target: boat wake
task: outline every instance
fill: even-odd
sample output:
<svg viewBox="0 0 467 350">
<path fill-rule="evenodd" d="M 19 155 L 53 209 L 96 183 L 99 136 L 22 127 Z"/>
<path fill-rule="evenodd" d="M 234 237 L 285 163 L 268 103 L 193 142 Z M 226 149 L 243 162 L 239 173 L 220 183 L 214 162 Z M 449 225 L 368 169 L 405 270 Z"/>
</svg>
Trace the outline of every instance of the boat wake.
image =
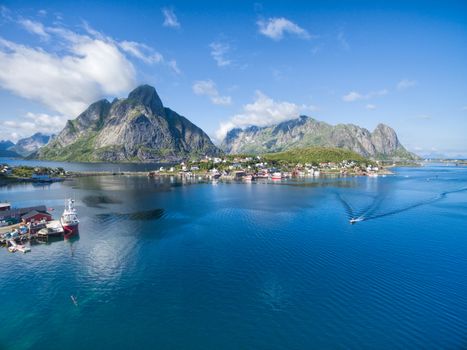
<svg viewBox="0 0 467 350">
<path fill-rule="evenodd" d="M 454 190 L 450 191 L 445 191 L 434 197 L 430 199 L 413 204 L 402 208 L 396 209 L 386 212 L 379 214 L 375 214 L 381 206 L 385 197 L 385 195 L 380 196 L 375 199 L 373 203 L 364 209 L 358 212 L 355 211 L 349 203 L 339 194 L 336 195 L 346 211 L 350 223 L 354 224 L 358 222 L 367 221 L 401 213 L 421 206 L 428 205 L 434 203 L 443 199 L 448 195 L 453 193 L 457 193 L 467 191 L 467 187 Z"/>
</svg>

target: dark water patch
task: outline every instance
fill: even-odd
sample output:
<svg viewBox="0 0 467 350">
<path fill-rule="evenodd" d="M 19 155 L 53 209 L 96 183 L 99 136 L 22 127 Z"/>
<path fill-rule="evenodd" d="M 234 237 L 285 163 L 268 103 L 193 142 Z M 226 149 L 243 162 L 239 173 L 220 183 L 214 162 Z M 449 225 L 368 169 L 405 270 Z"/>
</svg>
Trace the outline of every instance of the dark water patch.
<svg viewBox="0 0 467 350">
<path fill-rule="evenodd" d="M 123 202 L 122 201 L 113 197 L 106 195 L 103 194 L 99 195 L 91 195 L 85 196 L 82 200 L 85 205 L 89 207 L 98 208 L 103 208 L 102 204 L 120 204 Z"/>
<path fill-rule="evenodd" d="M 133 221 L 148 221 L 161 219 L 164 215 L 165 211 L 161 208 L 154 209 L 145 211 L 139 211 L 128 213 L 111 213 L 97 214 L 95 215 L 98 220 L 104 223 L 114 222 L 119 221 L 124 221 L 128 220 Z"/>
</svg>

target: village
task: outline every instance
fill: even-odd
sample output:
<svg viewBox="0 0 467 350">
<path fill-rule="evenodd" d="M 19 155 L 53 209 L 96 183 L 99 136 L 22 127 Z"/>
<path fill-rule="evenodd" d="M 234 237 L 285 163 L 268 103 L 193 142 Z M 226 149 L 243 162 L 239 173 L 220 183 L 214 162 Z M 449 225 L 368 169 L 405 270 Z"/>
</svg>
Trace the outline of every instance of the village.
<svg viewBox="0 0 467 350">
<path fill-rule="evenodd" d="M 336 176 L 366 176 L 375 177 L 381 175 L 393 174 L 378 161 L 365 163 L 349 160 L 345 160 L 338 162 L 301 163 L 279 160 L 269 160 L 260 156 L 244 156 L 212 157 L 207 156 L 198 160 L 187 161 L 171 166 L 162 166 L 157 170 L 148 172 L 149 177 L 168 175 L 178 175 L 186 177 L 203 177 L 213 179 L 240 180 L 244 180 L 248 181 L 262 179 L 279 180 L 293 177 L 295 178 L 316 177 L 321 175 Z"/>
<path fill-rule="evenodd" d="M 22 166 L 18 166 L 14 167 L 7 164 L 0 164 L 0 185 L 5 183 L 14 182 L 28 182 L 47 183 L 63 181 L 66 175 L 67 174 L 63 168 L 36 167 Z"/>
</svg>

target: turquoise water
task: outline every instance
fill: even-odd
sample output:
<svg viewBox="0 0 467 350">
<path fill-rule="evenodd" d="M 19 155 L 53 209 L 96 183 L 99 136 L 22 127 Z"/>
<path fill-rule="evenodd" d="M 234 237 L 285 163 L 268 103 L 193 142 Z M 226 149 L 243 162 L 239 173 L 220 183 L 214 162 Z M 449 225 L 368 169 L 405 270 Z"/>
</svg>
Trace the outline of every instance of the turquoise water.
<svg viewBox="0 0 467 350">
<path fill-rule="evenodd" d="M 175 179 L 150 179 L 143 177 L 107 177 L 85 178 L 44 186 L 25 184 L 0 188 L 0 199 L 10 199 L 17 207 L 45 203 L 57 218 L 63 209 L 63 198 L 70 196 L 76 198 L 81 221 L 79 239 L 32 246 L 32 252 L 24 255 L 0 249 L 0 349 L 120 349 L 137 348 L 172 349 L 291 349 L 327 348 L 358 349 L 459 349 L 467 347 L 467 167 L 425 167 L 399 169 L 395 176 L 372 178 L 342 178 L 266 183 L 181 183 Z M 350 226 L 350 217 L 360 217 L 365 220 Z M 70 295 L 76 296 L 78 305 L 73 304 Z"/>
</svg>

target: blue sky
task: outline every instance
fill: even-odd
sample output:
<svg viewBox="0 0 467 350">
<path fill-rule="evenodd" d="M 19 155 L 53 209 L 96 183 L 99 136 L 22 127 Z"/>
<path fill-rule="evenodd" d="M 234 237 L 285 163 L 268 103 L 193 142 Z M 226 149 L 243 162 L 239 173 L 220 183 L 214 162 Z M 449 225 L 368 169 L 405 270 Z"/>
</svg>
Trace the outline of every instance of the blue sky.
<svg viewBox="0 0 467 350">
<path fill-rule="evenodd" d="M 60 130 L 67 118 L 75 118 L 85 106 L 100 98 L 125 97 L 137 84 L 146 83 L 155 86 L 164 103 L 202 128 L 214 139 L 220 139 L 230 127 L 253 124 L 266 125 L 304 114 L 332 124 L 351 123 L 372 129 L 380 122 L 393 126 L 404 146 L 420 154 L 441 153 L 449 155 L 467 154 L 467 2 L 463 1 L 282 1 L 257 2 L 241 1 L 176 1 L 168 2 L 146 1 L 96 1 L 3 1 L 0 7 L 0 138 L 16 139 L 36 131 L 53 132 Z"/>
</svg>

